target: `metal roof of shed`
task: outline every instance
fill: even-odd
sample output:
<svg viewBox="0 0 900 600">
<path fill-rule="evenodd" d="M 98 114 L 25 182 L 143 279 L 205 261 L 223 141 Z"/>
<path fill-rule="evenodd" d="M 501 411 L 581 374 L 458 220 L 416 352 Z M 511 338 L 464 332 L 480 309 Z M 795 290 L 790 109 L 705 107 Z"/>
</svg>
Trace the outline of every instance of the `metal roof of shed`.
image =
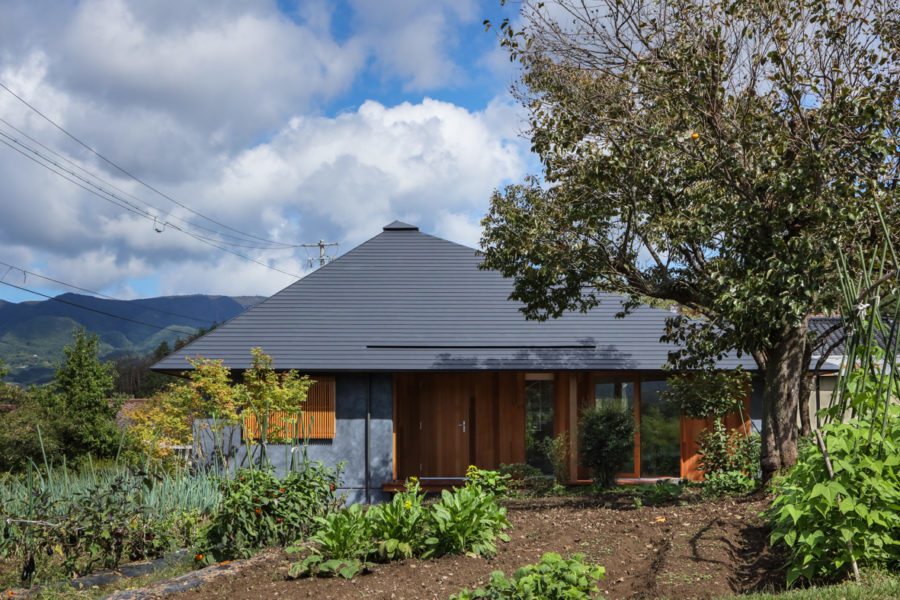
<svg viewBox="0 0 900 600">
<path fill-rule="evenodd" d="M 476 250 L 420 232 L 413 226 L 395 220 L 379 234 L 155 364 L 154 370 L 179 371 L 189 367 L 185 357 L 201 356 L 220 359 L 231 369 L 249 369 L 251 347 L 259 347 L 272 357 L 275 369 L 297 369 L 302 372 L 462 370 L 660 370 L 673 346 L 659 342 L 669 311 L 642 306 L 622 320 L 614 317 L 622 308 L 622 297 L 605 294 L 599 306 L 586 313 L 574 312 L 543 322 L 527 321 L 519 309 L 522 304 L 508 300 L 513 283 L 495 271 L 478 269 L 482 258 Z M 723 369 L 745 362 L 746 368 L 754 368 L 752 362 L 731 358 L 720 363 Z"/>
</svg>

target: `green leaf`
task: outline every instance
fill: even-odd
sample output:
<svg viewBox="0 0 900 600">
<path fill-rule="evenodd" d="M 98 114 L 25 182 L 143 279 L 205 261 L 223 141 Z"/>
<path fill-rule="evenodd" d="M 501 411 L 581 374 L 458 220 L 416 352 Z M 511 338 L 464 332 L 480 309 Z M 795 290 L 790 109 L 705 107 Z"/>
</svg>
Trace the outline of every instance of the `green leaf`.
<svg viewBox="0 0 900 600">
<path fill-rule="evenodd" d="M 339 572 L 340 576 L 346 579 L 351 579 L 358 573 L 362 570 L 361 566 L 357 564 L 355 565 L 351 565 L 347 564 L 349 565 L 342 567 Z"/>
<path fill-rule="evenodd" d="M 796 530 L 791 530 L 784 535 L 783 540 L 789 547 L 793 546 L 797 538 L 797 534 Z"/>
</svg>

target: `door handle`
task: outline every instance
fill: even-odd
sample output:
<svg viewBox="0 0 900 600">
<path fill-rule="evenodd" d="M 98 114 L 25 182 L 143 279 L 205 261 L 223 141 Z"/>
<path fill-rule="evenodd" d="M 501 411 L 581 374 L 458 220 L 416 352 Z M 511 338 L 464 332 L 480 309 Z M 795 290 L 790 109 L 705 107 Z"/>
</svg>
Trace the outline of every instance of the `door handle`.
<svg viewBox="0 0 900 600">
<path fill-rule="evenodd" d="M 466 420 L 463 420 L 462 422 L 457 425 L 457 426 L 462 428 L 462 432 L 465 433 L 466 433 Z"/>
</svg>

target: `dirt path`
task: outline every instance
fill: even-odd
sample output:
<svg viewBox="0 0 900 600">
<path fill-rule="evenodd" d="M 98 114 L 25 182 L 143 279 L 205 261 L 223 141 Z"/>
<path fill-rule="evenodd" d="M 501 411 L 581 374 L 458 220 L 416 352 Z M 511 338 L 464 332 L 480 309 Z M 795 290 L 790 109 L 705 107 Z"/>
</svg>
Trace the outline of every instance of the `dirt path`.
<svg viewBox="0 0 900 600">
<path fill-rule="evenodd" d="M 606 579 L 600 582 L 601 598 L 706 598 L 754 590 L 778 588 L 782 585 L 781 559 L 772 552 L 758 516 L 767 504 L 763 497 L 651 507 L 611 506 L 610 501 L 591 497 L 508 501 L 509 519 L 513 525 L 510 544 L 499 543 L 499 554 L 491 559 L 467 557 L 447 557 L 436 560 L 410 560 L 379 566 L 373 572 L 350 580 L 326 579 L 284 580 L 290 562 L 284 553 L 271 550 L 266 561 L 256 562 L 250 567 L 215 579 L 196 589 L 162 596 L 170 600 L 320 598 L 444 599 L 460 590 L 483 585 L 495 569 L 511 574 L 517 567 L 538 561 L 544 552 L 553 551 L 565 555 L 584 552 L 590 560 L 607 568 Z"/>
</svg>

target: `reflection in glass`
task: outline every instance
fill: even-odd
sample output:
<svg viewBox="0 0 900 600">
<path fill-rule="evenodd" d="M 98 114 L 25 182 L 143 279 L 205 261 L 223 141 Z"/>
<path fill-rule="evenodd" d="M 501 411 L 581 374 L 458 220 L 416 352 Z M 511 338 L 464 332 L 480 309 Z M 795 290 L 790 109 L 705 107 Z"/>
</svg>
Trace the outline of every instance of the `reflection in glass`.
<svg viewBox="0 0 900 600">
<path fill-rule="evenodd" d="M 552 439 L 554 435 L 554 386 L 552 380 L 527 380 L 525 384 L 526 416 L 526 463 L 539 469 L 546 474 L 553 474 L 552 465 L 544 450 L 547 439 Z"/>
<path fill-rule="evenodd" d="M 665 380 L 641 381 L 640 424 L 640 477 L 670 476 L 675 477 L 680 476 L 680 439 L 681 435 L 680 424 L 680 415 L 677 407 L 670 403 L 664 402 L 660 397 L 660 392 L 666 388 Z"/>
<path fill-rule="evenodd" d="M 613 406 L 622 410 L 627 410 L 634 414 L 634 385 L 633 381 L 625 381 L 610 379 L 606 379 L 598 377 L 595 381 L 594 399 L 597 406 Z M 631 458 L 622 466 L 622 473 L 633 473 L 635 470 L 634 457 L 632 453 Z"/>
</svg>

